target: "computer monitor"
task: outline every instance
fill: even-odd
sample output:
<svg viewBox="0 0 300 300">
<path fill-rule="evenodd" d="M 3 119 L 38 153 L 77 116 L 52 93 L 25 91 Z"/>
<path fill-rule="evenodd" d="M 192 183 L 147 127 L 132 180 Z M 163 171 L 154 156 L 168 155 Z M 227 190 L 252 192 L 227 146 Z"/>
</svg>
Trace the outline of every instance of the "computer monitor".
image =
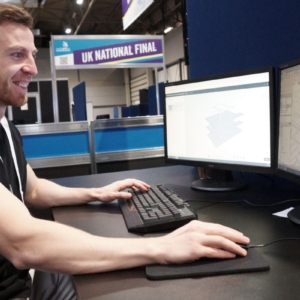
<svg viewBox="0 0 300 300">
<path fill-rule="evenodd" d="M 253 70 L 231 74 L 220 75 L 197 79 L 168 83 L 164 85 L 165 112 L 164 117 L 165 143 L 165 157 L 167 163 L 176 164 L 191 165 L 199 167 L 248 172 L 274 173 L 274 146 L 273 75 L 272 67 L 257 70 Z M 200 180 L 191 183 L 193 188 L 211 191 L 222 191 L 238 189 L 246 186 L 244 181 L 215 181 L 211 179 Z"/>
<path fill-rule="evenodd" d="M 300 105 L 300 59 L 279 66 L 278 71 L 279 86 L 278 93 L 278 123 L 277 151 L 276 155 L 277 159 L 277 165 L 276 167 L 277 175 L 300 184 Z M 300 224 L 300 206 L 289 212 L 288 217 L 293 221 Z"/>
</svg>

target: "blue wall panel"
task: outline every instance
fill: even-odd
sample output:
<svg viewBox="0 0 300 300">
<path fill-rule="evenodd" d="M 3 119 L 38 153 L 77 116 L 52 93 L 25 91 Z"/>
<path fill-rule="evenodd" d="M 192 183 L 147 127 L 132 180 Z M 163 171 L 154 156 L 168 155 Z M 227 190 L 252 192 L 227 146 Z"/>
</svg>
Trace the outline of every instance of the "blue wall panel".
<svg viewBox="0 0 300 300">
<path fill-rule="evenodd" d="M 149 109 L 148 107 L 149 113 L 149 115 L 157 115 L 157 106 L 156 89 L 156 85 L 152 85 L 148 87 L 148 101 Z M 163 83 L 159 83 L 158 86 L 159 99 L 160 115 L 163 115 L 164 113 L 164 108 L 163 89 Z"/>
<path fill-rule="evenodd" d="M 130 117 L 130 107 L 126 106 L 125 106 L 121 108 L 122 116 L 121 115 L 122 118 L 129 117 Z"/>
<path fill-rule="evenodd" d="M 76 132 L 74 133 L 66 133 L 54 134 L 23 136 L 23 146 L 26 158 L 28 159 L 33 158 L 51 157 L 72 155 L 89 154 L 89 149 L 88 132 Z"/>
<path fill-rule="evenodd" d="M 87 120 L 86 101 L 86 93 L 85 82 L 82 82 L 73 88 L 74 112 L 74 121 L 83 121 Z"/>
<path fill-rule="evenodd" d="M 300 58 L 300 37 L 299 22 L 300 0 L 230 0 L 226 1 L 222 0 L 216 0 L 212 1 L 186 0 L 186 4 L 188 19 L 188 26 L 190 70 L 190 78 L 194 78 L 263 67 L 273 66 L 276 67 L 281 64 L 295 59 Z"/>
<path fill-rule="evenodd" d="M 136 117 L 140 116 L 140 106 L 138 105 L 131 105 L 130 107 L 129 105 L 130 111 L 130 117 Z"/>
<path fill-rule="evenodd" d="M 95 131 L 95 153 L 118 151 L 123 151 L 137 149 L 143 149 L 155 147 L 164 147 L 164 135 L 163 126 L 147 126 L 143 127 L 139 127 L 123 128 L 100 130 Z"/>
</svg>

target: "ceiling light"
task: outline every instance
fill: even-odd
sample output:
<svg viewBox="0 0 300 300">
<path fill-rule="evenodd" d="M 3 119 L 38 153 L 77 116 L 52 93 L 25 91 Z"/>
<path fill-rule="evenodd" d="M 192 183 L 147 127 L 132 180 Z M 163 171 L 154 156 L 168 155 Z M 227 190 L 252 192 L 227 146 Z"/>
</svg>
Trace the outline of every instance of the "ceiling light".
<svg viewBox="0 0 300 300">
<path fill-rule="evenodd" d="M 76 0 L 76 3 L 80 5 L 84 3 L 82 2 L 85 0 Z"/>
<path fill-rule="evenodd" d="M 169 32 L 173 29 L 173 27 L 169 27 L 165 29 L 164 32 L 165 34 Z"/>
<path fill-rule="evenodd" d="M 70 34 L 72 32 L 71 28 L 66 28 L 65 31 L 66 34 Z"/>
</svg>

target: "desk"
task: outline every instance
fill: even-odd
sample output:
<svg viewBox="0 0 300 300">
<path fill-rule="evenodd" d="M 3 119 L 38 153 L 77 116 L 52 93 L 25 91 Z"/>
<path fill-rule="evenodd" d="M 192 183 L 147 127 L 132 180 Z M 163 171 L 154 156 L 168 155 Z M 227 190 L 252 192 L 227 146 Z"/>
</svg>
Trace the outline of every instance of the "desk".
<svg viewBox="0 0 300 300">
<path fill-rule="evenodd" d="M 155 281 L 146 280 L 143 267 L 100 274 L 82 275 L 73 276 L 81 300 L 111 299 L 126 300 L 138 299 L 149 300 L 157 299 L 172 300 L 192 299 L 210 300 L 214 299 L 231 300 L 235 299 L 248 300 L 262 299 L 266 300 L 299 299 L 300 291 L 299 277 L 300 271 L 300 243 L 296 241 L 287 241 L 273 244 L 259 250 L 270 264 L 270 271 L 213 277 Z M 200 199 L 208 201 L 233 200 L 246 199 L 254 203 L 270 203 L 276 201 L 280 201 L 300 195 L 300 190 L 298 186 L 284 181 L 277 182 L 275 188 L 269 179 L 256 175 L 252 175 L 249 187 L 244 190 L 224 193 L 202 192 L 194 191 L 189 188 L 190 182 L 198 178 L 196 168 L 180 166 L 167 167 L 102 174 L 56 179 L 55 182 L 70 187 L 78 186 L 85 187 L 92 187 L 105 185 L 117 180 L 132 177 L 141 179 L 153 185 L 161 183 L 174 186 L 179 194 L 186 199 Z M 291 206 L 293 203 L 265 208 L 257 208 L 244 203 L 223 203 L 191 202 L 193 208 L 197 210 L 199 219 L 223 224 L 238 229 L 251 238 L 251 244 L 260 244 L 286 237 L 300 237 L 300 226 L 294 224 L 287 219 L 273 216 L 272 213 Z M 140 238 L 140 236 L 128 233 L 116 202 L 109 204 L 92 203 L 84 206 L 53 208 L 53 214 L 56 221 L 79 228 L 96 235 L 115 237 L 133 237 Z"/>
</svg>

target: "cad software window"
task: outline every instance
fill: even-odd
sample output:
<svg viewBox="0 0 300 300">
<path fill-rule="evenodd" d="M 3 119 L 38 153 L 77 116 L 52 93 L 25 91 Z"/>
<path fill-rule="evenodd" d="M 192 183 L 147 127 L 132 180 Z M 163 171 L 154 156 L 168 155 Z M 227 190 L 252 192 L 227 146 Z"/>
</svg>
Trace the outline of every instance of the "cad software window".
<svg viewBox="0 0 300 300">
<path fill-rule="evenodd" d="M 207 81 L 175 85 L 166 87 L 166 110 L 168 157 L 173 158 L 217 162 L 270 167 L 270 115 L 269 72 L 265 73 L 253 74 Z"/>
</svg>

